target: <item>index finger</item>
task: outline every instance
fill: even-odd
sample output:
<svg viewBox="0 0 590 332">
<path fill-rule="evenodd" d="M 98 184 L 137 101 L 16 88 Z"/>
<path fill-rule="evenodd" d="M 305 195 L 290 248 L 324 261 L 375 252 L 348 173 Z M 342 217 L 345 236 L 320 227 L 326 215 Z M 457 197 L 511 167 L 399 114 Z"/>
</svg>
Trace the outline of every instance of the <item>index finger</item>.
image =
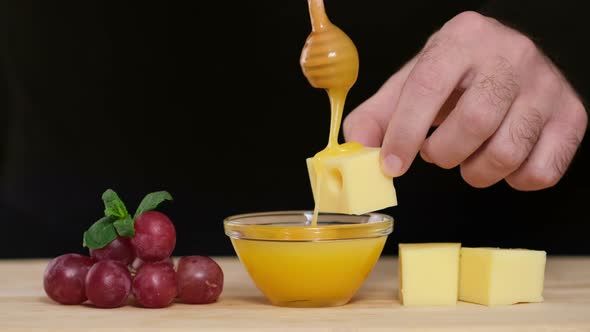
<svg viewBox="0 0 590 332">
<path fill-rule="evenodd" d="M 386 128 L 396 104 L 397 104 L 403 84 L 417 60 L 415 56 L 409 61 L 403 65 L 401 69 L 391 76 L 374 95 L 361 104 L 344 118 L 343 129 L 344 136 L 347 142 L 353 141 L 358 142 L 366 146 L 379 147 L 382 143 Z"/>
<path fill-rule="evenodd" d="M 383 140 L 381 155 L 383 171 L 388 175 L 394 177 L 402 175 L 407 170 L 417 154 L 436 116 L 448 98 L 467 72 L 469 67 L 464 56 L 451 40 L 434 37 L 424 48 L 418 56 L 418 60 L 402 87 L 398 103 L 392 115 Z"/>
</svg>

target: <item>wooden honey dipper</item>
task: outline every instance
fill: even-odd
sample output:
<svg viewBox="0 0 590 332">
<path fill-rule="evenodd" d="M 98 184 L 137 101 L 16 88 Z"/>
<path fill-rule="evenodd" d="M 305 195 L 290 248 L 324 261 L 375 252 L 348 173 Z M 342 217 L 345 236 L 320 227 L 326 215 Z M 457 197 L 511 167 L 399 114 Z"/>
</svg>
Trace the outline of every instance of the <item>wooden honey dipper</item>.
<svg viewBox="0 0 590 332">
<path fill-rule="evenodd" d="M 332 113 L 328 148 L 332 148 L 338 145 L 337 139 L 346 95 L 357 79 L 359 67 L 359 62 L 357 50 L 351 39 L 340 29 L 329 21 L 325 11 L 323 0 L 308 0 L 309 13 L 312 27 L 312 31 L 307 38 L 300 57 L 300 63 L 303 73 L 313 87 L 326 89 L 330 99 Z"/>
<path fill-rule="evenodd" d="M 350 88 L 356 81 L 358 74 L 359 61 L 356 47 L 350 38 L 340 29 L 329 21 L 325 11 L 323 0 L 309 0 L 308 3 L 312 28 L 312 31 L 308 37 L 303 48 L 300 60 L 301 67 L 305 76 L 313 87 L 326 89 L 339 88 Z"/>
</svg>

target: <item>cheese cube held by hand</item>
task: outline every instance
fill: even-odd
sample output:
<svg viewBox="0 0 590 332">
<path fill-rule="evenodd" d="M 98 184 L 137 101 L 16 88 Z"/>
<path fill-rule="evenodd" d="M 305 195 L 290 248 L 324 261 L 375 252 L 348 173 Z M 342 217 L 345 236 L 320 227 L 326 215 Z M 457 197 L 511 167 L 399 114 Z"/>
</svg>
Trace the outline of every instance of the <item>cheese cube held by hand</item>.
<svg viewBox="0 0 590 332">
<path fill-rule="evenodd" d="M 322 165 L 321 170 L 324 176 L 320 176 L 319 191 L 316 187 L 317 174 L 313 166 L 313 158 L 307 158 L 307 164 L 314 200 L 319 203 L 319 212 L 351 214 L 359 215 L 397 205 L 396 194 L 392 178 L 387 176 L 382 172 L 379 158 L 380 148 L 364 148 L 360 150 L 345 154 L 322 158 Z"/>
</svg>

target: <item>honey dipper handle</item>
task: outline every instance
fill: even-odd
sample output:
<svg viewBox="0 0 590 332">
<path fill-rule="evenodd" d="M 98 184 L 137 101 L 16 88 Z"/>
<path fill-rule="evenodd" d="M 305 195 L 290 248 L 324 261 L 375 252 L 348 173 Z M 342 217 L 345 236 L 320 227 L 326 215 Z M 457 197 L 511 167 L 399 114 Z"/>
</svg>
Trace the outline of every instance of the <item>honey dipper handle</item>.
<svg viewBox="0 0 590 332">
<path fill-rule="evenodd" d="M 323 0 L 308 0 L 308 5 L 311 19 L 312 31 L 320 31 L 326 29 L 330 23 L 325 11 Z"/>
</svg>

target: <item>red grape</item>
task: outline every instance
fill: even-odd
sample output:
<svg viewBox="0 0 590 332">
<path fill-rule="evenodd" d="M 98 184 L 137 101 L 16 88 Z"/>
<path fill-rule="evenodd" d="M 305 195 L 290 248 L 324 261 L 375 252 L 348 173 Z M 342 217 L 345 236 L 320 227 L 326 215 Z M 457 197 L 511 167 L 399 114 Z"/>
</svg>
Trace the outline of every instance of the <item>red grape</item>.
<svg viewBox="0 0 590 332">
<path fill-rule="evenodd" d="M 224 279 L 223 272 L 217 263 L 209 257 L 205 256 L 188 256 L 181 257 L 178 263 L 177 274 L 178 281 L 177 286 L 179 298 L 185 303 L 198 304 L 203 304 L 215 302 L 223 290 L 223 283 Z"/>
<path fill-rule="evenodd" d="M 154 308 L 160 308 L 165 307 L 171 304 L 177 294 L 176 289 L 176 273 L 170 264 L 163 262 L 158 262 L 154 263 L 144 263 L 138 270 L 133 281 L 133 293 L 137 302 L 143 307 Z"/>
<path fill-rule="evenodd" d="M 157 211 L 147 211 L 137 217 L 134 224 L 135 230 L 135 235 L 131 241 L 138 257 L 147 262 L 153 262 L 162 260 L 170 256 L 175 247 L 176 241 L 176 232 L 173 224 L 165 214 Z"/>
<path fill-rule="evenodd" d="M 136 271 L 142 266 L 145 262 L 139 258 L 136 258 L 131 265 L 131 268 Z M 164 263 L 169 265 L 174 268 L 174 262 L 172 258 L 173 257 L 169 257 L 165 259 L 157 262 L 158 263 Z"/>
<path fill-rule="evenodd" d="M 105 308 L 114 308 L 124 305 L 130 293 L 132 280 L 131 276 L 127 267 L 120 262 L 111 260 L 104 260 L 96 263 L 89 271 L 86 277 L 86 293 L 88 300 L 98 307 Z"/>
<path fill-rule="evenodd" d="M 76 254 L 65 254 L 52 259 L 47 266 L 44 273 L 44 289 L 47 295 L 56 302 L 63 304 L 78 304 L 83 303 L 87 299 L 85 291 L 85 279 L 89 270 L 96 261 L 92 258 L 87 256 Z"/>
<path fill-rule="evenodd" d="M 115 260 L 127 265 L 131 264 L 135 258 L 135 254 L 134 249 L 129 238 L 119 236 L 103 248 L 90 250 L 90 255 L 98 260 Z"/>
</svg>

